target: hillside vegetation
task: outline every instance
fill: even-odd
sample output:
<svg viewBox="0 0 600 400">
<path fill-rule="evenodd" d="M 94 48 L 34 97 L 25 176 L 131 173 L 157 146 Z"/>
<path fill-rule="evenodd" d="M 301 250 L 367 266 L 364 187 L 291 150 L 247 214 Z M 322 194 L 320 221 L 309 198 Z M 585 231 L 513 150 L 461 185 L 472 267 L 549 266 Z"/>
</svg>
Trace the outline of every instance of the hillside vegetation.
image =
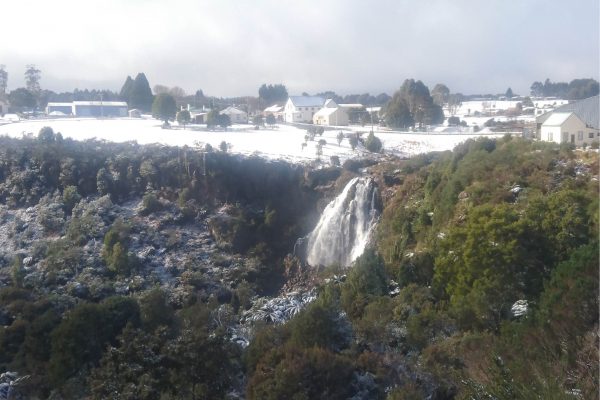
<svg viewBox="0 0 600 400">
<path fill-rule="evenodd" d="M 332 265 L 321 271 L 307 270 L 291 253 L 296 239 L 306 234 L 316 222 L 326 192 L 342 188 L 359 165 L 315 171 L 287 164 L 194 149 L 66 140 L 45 128 L 37 138 L 0 139 L 0 372 L 10 371 L 23 378 L 14 389 L 25 398 L 211 399 L 228 398 L 267 399 L 555 399 L 594 398 L 598 391 L 598 154 L 513 138 L 471 140 L 450 151 L 372 165 L 369 170 L 378 182 L 384 208 L 373 245 L 348 270 Z M 288 300 L 265 298 L 284 287 Z M 308 279 L 318 283 L 315 291 L 307 290 Z"/>
<path fill-rule="evenodd" d="M 426 154 L 404 162 L 376 166 L 387 205 L 380 222 L 375 248 L 361 257 L 347 275 L 333 267 L 315 303 L 284 327 L 265 329 L 252 343 L 248 352 L 250 378 L 248 392 L 250 398 L 347 398 L 348 393 L 361 393 L 357 398 L 418 399 L 473 399 L 592 398 L 597 394 L 598 264 L 598 153 L 584 153 L 543 143 L 536 143 L 508 137 L 498 140 L 481 139 L 460 145 L 452 152 Z M 316 375 L 326 378 L 309 380 Z"/>
</svg>

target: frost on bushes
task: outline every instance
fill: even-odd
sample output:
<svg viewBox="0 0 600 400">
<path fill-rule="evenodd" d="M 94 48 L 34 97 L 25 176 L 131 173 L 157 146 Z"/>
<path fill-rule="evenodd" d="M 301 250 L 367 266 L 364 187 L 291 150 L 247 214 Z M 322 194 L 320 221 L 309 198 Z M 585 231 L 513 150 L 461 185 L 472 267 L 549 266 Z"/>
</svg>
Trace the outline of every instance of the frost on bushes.
<svg viewBox="0 0 600 400">
<path fill-rule="evenodd" d="M 41 198 L 38 207 L 36 221 L 44 230 L 46 234 L 61 234 L 65 223 L 65 215 L 63 209 L 63 204 L 60 196 L 57 194 L 53 196 L 47 195 Z"/>
<path fill-rule="evenodd" d="M 262 299 L 255 303 L 251 309 L 244 313 L 244 319 L 252 321 L 262 321 L 280 324 L 287 321 L 297 314 L 309 304 L 316 299 L 316 294 L 314 289 L 305 293 L 291 292 L 284 296 L 271 299 Z"/>
<path fill-rule="evenodd" d="M 111 213 L 113 204 L 108 195 L 92 200 L 82 200 L 72 209 L 72 217 L 68 231 L 68 235 L 71 239 L 75 239 L 81 235 L 85 238 L 96 238 L 101 236 L 107 224 L 111 222 L 112 217 L 114 217 L 114 213 Z"/>
</svg>

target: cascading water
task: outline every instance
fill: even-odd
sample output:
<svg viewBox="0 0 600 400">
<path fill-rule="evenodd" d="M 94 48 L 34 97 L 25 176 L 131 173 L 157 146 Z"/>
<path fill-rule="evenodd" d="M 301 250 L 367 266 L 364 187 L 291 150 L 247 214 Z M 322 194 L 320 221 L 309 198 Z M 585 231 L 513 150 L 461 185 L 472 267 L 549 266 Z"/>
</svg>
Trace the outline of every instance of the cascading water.
<svg viewBox="0 0 600 400">
<path fill-rule="evenodd" d="M 371 178 L 360 177 L 352 179 L 338 196 L 327 205 L 316 227 L 306 238 L 306 261 L 312 266 L 339 264 L 343 266 L 348 266 L 363 253 L 368 243 L 373 229 L 379 217 L 377 187 Z"/>
</svg>

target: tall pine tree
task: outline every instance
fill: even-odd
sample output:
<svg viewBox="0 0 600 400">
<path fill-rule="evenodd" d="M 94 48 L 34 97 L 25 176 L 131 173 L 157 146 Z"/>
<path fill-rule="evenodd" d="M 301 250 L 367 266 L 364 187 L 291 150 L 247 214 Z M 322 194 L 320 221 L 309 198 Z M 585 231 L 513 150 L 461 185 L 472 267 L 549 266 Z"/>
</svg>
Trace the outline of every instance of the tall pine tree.
<svg viewBox="0 0 600 400">
<path fill-rule="evenodd" d="M 128 76 L 121 90 L 120 95 L 121 99 L 127 102 L 130 109 L 138 109 L 147 112 L 151 111 L 152 104 L 154 99 L 149 83 L 144 73 L 138 73 L 134 81 L 130 76 Z"/>
</svg>

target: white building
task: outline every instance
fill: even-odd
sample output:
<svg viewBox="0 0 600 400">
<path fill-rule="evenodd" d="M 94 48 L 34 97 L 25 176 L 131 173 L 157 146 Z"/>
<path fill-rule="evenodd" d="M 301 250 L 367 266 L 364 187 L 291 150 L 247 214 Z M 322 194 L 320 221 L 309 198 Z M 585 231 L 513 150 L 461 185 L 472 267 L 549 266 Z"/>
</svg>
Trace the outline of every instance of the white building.
<svg viewBox="0 0 600 400">
<path fill-rule="evenodd" d="M 266 117 L 270 114 L 274 116 L 277 121 L 283 121 L 284 117 L 284 106 L 281 106 L 276 104 L 271 106 L 264 109 L 263 112 L 263 116 Z"/>
<path fill-rule="evenodd" d="M 307 123 L 312 122 L 314 116 L 323 106 L 325 102 L 323 98 L 315 96 L 290 96 L 284 108 L 284 118 L 285 122 L 303 122 Z"/>
<path fill-rule="evenodd" d="M 346 126 L 349 122 L 349 118 L 348 113 L 345 108 L 340 106 L 336 104 L 334 100 L 328 98 L 322 108 L 314 114 L 313 119 L 313 123 L 317 125 L 342 126 Z"/>
<path fill-rule="evenodd" d="M 244 111 L 232 106 L 230 106 L 220 112 L 220 114 L 227 115 L 229 116 L 231 123 L 248 123 L 248 114 Z"/>
<path fill-rule="evenodd" d="M 585 122 L 574 112 L 569 112 L 565 113 L 554 113 L 541 125 L 541 140 L 559 143 L 571 143 L 578 147 L 583 146 L 585 144 L 590 145 L 593 140 L 598 141 L 599 130 L 587 126 Z"/>
<path fill-rule="evenodd" d="M 128 117 L 128 107 L 126 102 L 112 101 L 74 101 L 72 109 L 73 111 L 73 115 L 80 117 Z"/>
<path fill-rule="evenodd" d="M 132 109 L 128 111 L 128 116 L 131 118 L 141 118 L 142 114 L 142 112 L 138 109 Z"/>
<path fill-rule="evenodd" d="M 589 145 L 593 142 L 600 140 L 600 100 L 600 96 L 595 96 L 558 107 L 554 111 L 546 113 L 536 118 L 538 136 L 541 140 L 559 143 L 570 143 L 576 146 Z"/>
</svg>

